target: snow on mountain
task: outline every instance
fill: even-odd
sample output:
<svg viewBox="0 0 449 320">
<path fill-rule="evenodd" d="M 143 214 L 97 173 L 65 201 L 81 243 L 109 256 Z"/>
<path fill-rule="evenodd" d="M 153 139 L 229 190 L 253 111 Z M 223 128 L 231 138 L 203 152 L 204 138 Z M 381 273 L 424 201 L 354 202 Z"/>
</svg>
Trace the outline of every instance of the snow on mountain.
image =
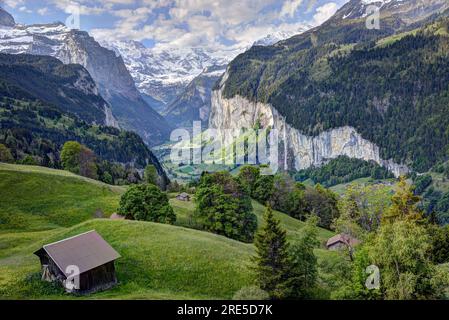
<svg viewBox="0 0 449 320">
<path fill-rule="evenodd" d="M 383 16 L 397 16 L 403 22 L 409 24 L 425 18 L 439 10 L 443 10 L 449 7 L 449 0 L 366 0 L 351 0 L 342 7 L 332 19 L 334 21 L 342 19 L 357 19 L 364 18 L 373 13 L 371 9 L 373 7 L 377 7 Z"/>
<path fill-rule="evenodd" d="M 122 57 L 135 82 L 137 87 L 142 93 L 162 102 L 168 104 L 173 101 L 194 78 L 204 71 L 204 69 L 216 65 L 223 65 L 229 63 L 241 50 L 236 50 L 225 52 L 218 54 L 210 50 L 202 48 L 175 48 L 168 50 L 164 50 L 147 48 L 139 42 L 135 41 L 112 41 L 114 42 L 101 41 L 102 45 L 114 51 Z"/>
<path fill-rule="evenodd" d="M 256 41 L 255 41 L 253 45 L 262 46 L 267 46 L 272 45 L 278 42 L 289 38 L 293 36 L 304 32 L 311 28 L 313 26 L 306 26 L 308 27 L 304 27 L 297 29 L 299 30 L 291 31 L 280 31 L 273 33 L 269 34 L 266 36 Z"/>
<path fill-rule="evenodd" d="M 61 23 L 30 25 L 24 25 L 8 23 L 8 16 L 0 12 L 0 22 L 7 21 L 0 26 L 0 52 L 14 54 L 25 54 L 46 55 L 56 57 L 64 63 L 80 64 L 87 69 L 97 85 L 101 95 L 112 106 L 112 113 L 117 119 L 121 127 L 125 129 L 135 131 L 141 135 L 148 144 L 156 144 L 165 140 L 170 132 L 170 128 L 163 118 L 147 104 L 136 87 L 133 79 L 124 63 L 122 58 L 112 51 L 103 47 L 85 31 L 71 30 Z M 112 119 L 110 110 L 105 110 L 108 119 Z M 109 124 L 115 124 L 111 120 Z"/>
<path fill-rule="evenodd" d="M 16 54 L 25 53 L 39 53 L 39 50 L 44 55 L 49 55 L 56 56 L 59 51 L 66 36 L 70 31 L 63 23 L 52 23 L 54 24 L 42 25 L 32 25 L 28 26 L 24 25 L 16 25 L 13 27 L 0 26 L 0 52 Z M 39 48 L 37 52 L 35 51 Z"/>
<path fill-rule="evenodd" d="M 145 95 L 161 102 L 167 106 L 174 102 L 190 83 L 207 68 L 226 65 L 239 54 L 250 48 L 248 47 L 234 47 L 227 49 L 214 50 L 207 48 L 173 48 L 164 50 L 153 48 L 146 48 L 142 43 L 135 41 L 110 41 L 104 40 L 100 41 L 102 45 L 114 51 L 122 57 L 135 82 L 138 89 Z M 305 31 L 308 28 L 304 27 L 293 32 L 286 32 L 280 31 L 266 36 L 255 42 L 254 45 L 270 45 L 274 43 Z"/>
</svg>

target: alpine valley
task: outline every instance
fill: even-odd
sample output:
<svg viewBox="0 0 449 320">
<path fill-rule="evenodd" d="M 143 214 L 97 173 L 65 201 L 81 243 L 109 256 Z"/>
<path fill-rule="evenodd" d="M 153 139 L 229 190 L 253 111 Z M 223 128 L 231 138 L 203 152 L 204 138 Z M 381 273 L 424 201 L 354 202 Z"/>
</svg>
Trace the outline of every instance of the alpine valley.
<svg viewBox="0 0 449 320">
<path fill-rule="evenodd" d="M 351 0 L 331 18 L 320 26 L 281 42 L 265 47 L 255 46 L 233 60 L 212 93 L 212 108 L 208 126 L 221 130 L 227 140 L 224 129 L 264 127 L 276 128 L 285 134 L 287 168 L 300 170 L 312 166 L 320 166 L 327 161 L 343 155 L 369 161 L 374 161 L 390 170 L 397 176 L 407 173 L 411 169 L 421 172 L 426 171 L 437 163 L 447 159 L 449 147 L 449 138 L 447 130 L 449 119 L 447 111 L 449 90 L 448 83 L 449 68 L 448 59 L 448 2 L 444 0 L 416 1 L 381 1 Z M 377 4 L 380 9 L 380 29 L 367 29 L 366 24 L 366 5 Z"/>
<path fill-rule="evenodd" d="M 148 105 L 142 97 L 121 57 L 114 52 L 103 47 L 90 36 L 87 32 L 71 30 L 61 23 L 57 23 L 42 25 L 23 25 L 15 24 L 14 19 L 2 9 L 0 16 L 4 17 L 0 21 L 6 21 L 6 25 L 0 25 L 0 52 L 12 54 L 22 54 L 47 55 L 55 57 L 66 64 L 74 63 L 82 65 L 89 73 L 96 84 L 100 94 L 110 105 L 113 114 L 119 125 L 125 129 L 135 131 L 144 139 L 147 144 L 152 145 L 162 142 L 167 138 L 170 131 L 170 127 L 161 116 Z"/>
<path fill-rule="evenodd" d="M 181 316 L 192 315 L 208 317 L 218 312 L 205 301 L 200 307 L 190 300 L 263 300 L 267 303 L 225 304 L 223 313 L 271 314 L 285 300 L 336 300 L 436 300 L 449 300 L 449 0 L 296 0 L 158 1 L 124 0 L 40 1 L 3 1 L 0 10 L 0 300 L 90 300 L 117 299 L 184 300 L 173 310 Z M 38 24 L 52 17 L 64 17 L 74 5 L 85 19 L 81 31 L 59 22 Z M 269 147 L 269 166 L 263 148 L 267 141 L 262 133 L 279 134 Z"/>
</svg>

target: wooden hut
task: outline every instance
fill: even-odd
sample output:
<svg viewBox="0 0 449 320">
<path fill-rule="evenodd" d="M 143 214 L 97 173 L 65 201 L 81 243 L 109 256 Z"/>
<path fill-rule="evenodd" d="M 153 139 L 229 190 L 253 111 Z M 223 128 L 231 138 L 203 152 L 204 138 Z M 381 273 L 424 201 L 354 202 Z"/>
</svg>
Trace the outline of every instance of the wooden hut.
<svg viewBox="0 0 449 320">
<path fill-rule="evenodd" d="M 176 200 L 177 199 L 181 201 L 190 201 L 190 195 L 184 192 L 176 196 Z"/>
<path fill-rule="evenodd" d="M 346 248 L 352 248 L 361 242 L 357 239 L 346 234 L 337 234 L 329 239 L 326 244 L 326 247 L 330 250 L 338 250 Z"/>
<path fill-rule="evenodd" d="M 114 261 L 121 256 L 94 230 L 56 242 L 45 245 L 34 253 L 39 257 L 42 268 L 42 279 L 48 281 L 57 281 L 61 282 L 67 291 L 81 294 L 93 292 L 110 288 L 117 283 Z"/>
</svg>

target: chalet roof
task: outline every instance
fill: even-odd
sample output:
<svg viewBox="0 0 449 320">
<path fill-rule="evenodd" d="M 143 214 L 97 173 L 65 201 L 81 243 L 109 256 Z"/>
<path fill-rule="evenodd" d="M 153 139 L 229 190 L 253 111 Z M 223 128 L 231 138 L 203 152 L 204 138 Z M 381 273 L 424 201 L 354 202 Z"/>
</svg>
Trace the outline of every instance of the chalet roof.
<svg viewBox="0 0 449 320">
<path fill-rule="evenodd" d="M 358 244 L 360 241 L 357 239 L 346 234 L 337 234 L 329 239 L 326 244 L 327 247 L 331 246 L 339 242 L 343 243 L 343 244 L 351 246 L 351 247 Z"/>
<path fill-rule="evenodd" d="M 115 260 L 121 256 L 94 230 L 65 239 L 45 245 L 39 250 L 34 253 L 39 256 L 40 251 L 44 250 L 55 263 L 62 272 L 65 273 L 67 267 L 71 265 L 77 266 L 82 273 Z"/>
</svg>

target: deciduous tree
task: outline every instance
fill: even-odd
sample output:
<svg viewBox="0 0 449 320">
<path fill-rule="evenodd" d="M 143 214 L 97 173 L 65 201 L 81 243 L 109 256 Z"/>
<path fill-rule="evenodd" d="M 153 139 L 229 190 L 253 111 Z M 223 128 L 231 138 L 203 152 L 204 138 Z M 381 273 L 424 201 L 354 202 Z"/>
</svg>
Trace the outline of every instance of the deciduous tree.
<svg viewBox="0 0 449 320">
<path fill-rule="evenodd" d="M 168 200 L 167 195 L 154 185 L 148 184 L 140 184 L 138 185 L 134 185 L 129 188 L 121 198 L 120 203 L 119 213 L 129 219 L 140 220 L 173 224 L 176 220 L 176 216 Z"/>
</svg>

